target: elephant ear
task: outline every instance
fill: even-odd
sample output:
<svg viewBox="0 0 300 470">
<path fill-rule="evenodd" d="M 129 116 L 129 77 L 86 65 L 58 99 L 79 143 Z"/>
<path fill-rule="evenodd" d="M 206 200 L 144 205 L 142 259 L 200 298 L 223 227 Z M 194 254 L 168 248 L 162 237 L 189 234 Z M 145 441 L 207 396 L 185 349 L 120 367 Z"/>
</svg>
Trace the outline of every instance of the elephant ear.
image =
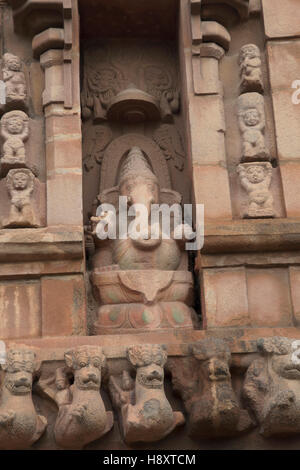
<svg viewBox="0 0 300 470">
<path fill-rule="evenodd" d="M 98 200 L 100 204 L 109 204 L 113 205 L 116 209 L 118 209 L 119 203 L 119 188 L 120 187 L 116 186 L 105 190 L 98 195 Z"/>
<path fill-rule="evenodd" d="M 180 193 L 176 191 L 168 189 L 161 189 L 160 192 L 160 203 L 166 204 L 172 206 L 170 205 L 177 204 L 181 204 L 182 200 L 182 197 Z"/>
</svg>

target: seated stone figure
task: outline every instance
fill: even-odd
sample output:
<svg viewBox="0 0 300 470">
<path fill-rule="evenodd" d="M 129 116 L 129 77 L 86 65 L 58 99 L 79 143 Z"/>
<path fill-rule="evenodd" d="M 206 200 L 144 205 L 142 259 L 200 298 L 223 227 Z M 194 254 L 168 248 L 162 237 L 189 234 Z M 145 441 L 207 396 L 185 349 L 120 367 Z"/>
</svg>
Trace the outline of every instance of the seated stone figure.
<svg viewBox="0 0 300 470">
<path fill-rule="evenodd" d="M 294 341 L 290 339 L 282 337 L 272 337 L 258 340 L 257 344 L 261 357 L 253 361 L 247 372 L 243 390 L 243 394 L 246 402 L 254 414 L 260 426 L 260 433 L 267 437 L 274 436 L 287 436 L 300 433 L 300 367 L 297 349 L 299 350 L 299 341 Z"/>
<path fill-rule="evenodd" d="M 178 223 L 169 237 L 164 236 L 162 223 L 152 220 L 153 204 L 165 203 L 169 206 L 174 203 L 181 204 L 181 195 L 174 191 L 160 188 L 157 179 L 141 149 L 133 147 L 124 159 L 120 169 L 118 186 L 105 191 L 97 197 L 101 203 L 110 203 L 116 208 L 119 196 L 126 196 L 129 209 L 125 231 L 118 223 L 111 210 L 92 218 L 96 249 L 93 261 L 94 268 L 92 278 L 96 293 L 100 295 L 101 306 L 98 313 L 98 320 L 96 324 L 96 332 L 103 331 L 103 327 L 113 330 L 120 327 L 125 332 L 128 328 L 147 329 L 166 327 L 192 327 L 193 312 L 191 307 L 192 276 L 187 267 L 187 254 L 184 250 L 185 238 L 179 239 L 178 232 L 191 233 L 191 227 Z M 106 225 L 110 220 L 115 227 L 116 239 L 99 240 L 99 234 L 99 224 Z M 133 237 L 130 231 L 133 226 L 138 227 L 139 223 L 139 205 L 148 210 L 145 231 L 139 231 Z M 156 233 L 155 237 L 150 235 Z"/>
</svg>

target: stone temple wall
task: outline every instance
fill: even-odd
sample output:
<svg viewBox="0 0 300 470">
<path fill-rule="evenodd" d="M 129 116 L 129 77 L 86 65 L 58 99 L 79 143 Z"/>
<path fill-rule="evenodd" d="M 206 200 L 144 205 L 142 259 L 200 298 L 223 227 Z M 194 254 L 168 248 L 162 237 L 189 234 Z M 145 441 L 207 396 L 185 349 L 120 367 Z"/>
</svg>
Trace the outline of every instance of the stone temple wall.
<svg viewBox="0 0 300 470">
<path fill-rule="evenodd" d="M 300 439 L 300 92 L 300 5 L 294 0 L 0 0 L 0 388 L 0 449 L 299 449 Z M 153 211 L 151 204 L 165 204 L 165 208 L 194 206 L 193 225 L 182 219 L 166 238 L 161 220 L 155 240 L 145 233 L 134 239 L 129 236 L 128 223 L 137 223 L 138 215 L 132 208 L 139 203 Z M 204 246 L 186 250 L 189 235 L 197 226 L 199 205 L 204 205 Z M 121 214 L 120 196 L 126 196 L 129 212 L 126 229 L 114 214 Z M 98 227 L 109 223 L 120 236 L 100 240 Z M 155 228 L 149 217 L 147 229 Z"/>
</svg>

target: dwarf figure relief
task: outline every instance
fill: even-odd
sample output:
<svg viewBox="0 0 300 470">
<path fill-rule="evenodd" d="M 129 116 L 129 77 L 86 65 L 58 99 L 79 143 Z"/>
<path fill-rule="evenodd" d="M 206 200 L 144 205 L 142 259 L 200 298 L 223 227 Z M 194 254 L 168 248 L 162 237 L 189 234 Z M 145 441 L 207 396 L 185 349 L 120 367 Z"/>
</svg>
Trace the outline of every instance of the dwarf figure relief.
<svg viewBox="0 0 300 470">
<path fill-rule="evenodd" d="M 273 207 L 273 198 L 270 189 L 272 174 L 272 165 L 268 162 L 259 162 L 255 163 L 246 163 L 238 165 L 237 169 L 242 187 L 248 192 L 248 208 L 244 215 L 244 218 L 259 218 L 274 217 L 275 215 Z"/>
<path fill-rule="evenodd" d="M 173 358 L 169 360 L 169 365 L 172 375 L 172 382 L 175 390 L 182 398 L 189 416 L 189 435 L 196 439 L 200 439 L 235 436 L 252 428 L 252 422 L 246 410 L 241 409 L 232 387 L 230 369 L 229 369 L 231 357 L 230 349 L 224 341 L 216 338 L 212 339 L 209 338 L 191 345 L 192 358 Z"/>
<path fill-rule="evenodd" d="M 125 202 L 125 217 L 128 223 L 125 229 L 119 223 L 113 211 L 108 211 L 97 217 L 92 217 L 96 252 L 93 258 L 94 269 L 92 279 L 96 295 L 102 304 L 99 310 L 95 328 L 97 335 L 104 328 L 125 328 L 151 329 L 163 327 L 192 327 L 193 312 L 190 307 L 192 300 L 192 278 L 187 269 L 187 254 L 184 250 L 187 232 L 189 236 L 192 231 L 190 226 L 182 224 L 182 215 L 176 227 L 171 227 L 170 236 L 164 236 L 161 220 L 152 221 L 153 204 L 165 203 L 166 207 L 176 202 L 180 209 L 181 195 L 169 189 L 160 189 L 157 178 L 154 174 L 146 157 L 140 148 L 134 147 L 129 152 L 121 165 L 118 185 L 102 192 L 99 197 L 100 204 L 109 203 L 118 210 L 119 196 L 127 197 L 128 210 Z M 111 231 L 116 233 L 115 239 L 101 240 L 101 229 L 109 225 Z M 137 230 L 141 223 L 138 207 L 143 207 L 145 215 L 143 229 Z M 133 236 L 131 229 L 136 226 L 137 229 Z"/>
<path fill-rule="evenodd" d="M 174 114 L 178 113 L 180 104 L 179 97 L 179 91 L 174 88 L 171 75 L 165 70 L 155 65 L 149 65 L 144 68 L 144 81 L 146 85 L 146 92 L 153 96 L 158 100 L 160 104 L 161 114 L 161 120 L 168 123 L 173 121 L 173 112 Z"/>
<path fill-rule="evenodd" d="M 57 403 L 59 410 L 54 429 L 56 442 L 61 447 L 67 449 L 80 449 L 89 443 L 100 438 L 112 428 L 113 424 L 113 412 L 106 412 L 103 401 L 100 394 L 101 378 L 101 370 L 105 363 L 105 357 L 102 352 L 102 348 L 95 346 L 81 346 L 65 353 L 66 369 L 58 369 L 54 378 L 40 380 L 38 385 L 41 391 L 47 396 Z M 68 377 L 68 372 L 74 376 L 74 382 L 71 386 Z"/>
<path fill-rule="evenodd" d="M 36 442 L 43 434 L 47 425 L 47 421 L 45 417 L 37 414 L 32 399 L 32 390 L 33 374 L 38 371 L 39 365 L 36 360 L 36 356 L 33 351 L 24 349 L 12 349 L 7 352 L 6 362 L 1 366 L 4 373 L 4 377 L 2 385 L 0 412 L 0 449 L 10 450 L 13 449 L 26 449 Z"/>
<path fill-rule="evenodd" d="M 266 148 L 264 132 L 265 130 L 265 122 L 264 99 L 259 93 L 247 93 L 240 96 L 238 100 L 238 109 L 239 125 L 243 140 L 242 149 L 242 161 L 248 162 L 260 160 L 266 161 L 270 159 L 270 155 Z"/>
<path fill-rule="evenodd" d="M 28 169 L 21 168 L 23 169 L 18 169 L 10 170 L 7 176 L 6 181 L 8 192 L 11 199 L 11 205 L 8 219 L 3 221 L 3 227 L 19 228 L 24 227 L 37 227 L 40 225 L 35 214 L 32 203 L 32 194 L 34 190 L 35 175 Z"/>
<path fill-rule="evenodd" d="M 185 420 L 182 412 L 173 412 L 171 406 L 166 397 L 164 390 L 164 365 L 167 359 L 167 355 L 163 347 L 159 345 L 144 344 L 130 347 L 127 352 L 128 358 L 131 363 L 137 370 L 135 382 L 135 387 L 127 373 L 123 373 L 121 385 L 118 384 L 117 379 L 111 376 L 109 383 L 109 388 L 114 406 L 120 410 L 122 427 L 125 441 L 129 444 L 139 442 L 154 442 L 162 439 L 172 432 L 178 426 L 184 424 Z"/>
<path fill-rule="evenodd" d="M 3 149 L 3 155 L 1 159 L 1 172 L 6 171 L 12 168 L 18 168 L 26 166 L 26 158 L 24 142 L 28 139 L 29 133 L 29 120 L 27 115 L 22 111 L 12 111 L 5 114 L 4 115 L 1 120 L 1 136 L 4 140 Z"/>
<path fill-rule="evenodd" d="M 241 93 L 254 92 L 263 93 L 264 90 L 262 73 L 261 65 L 262 67 L 261 54 L 259 48 L 253 44 L 247 44 L 242 47 L 240 51 L 239 57 L 239 61 L 241 81 L 240 87 Z"/>
<path fill-rule="evenodd" d="M 9 53 L 3 54 L 3 67 L 2 65 L 3 81 L 5 82 L 6 90 L 6 103 L 12 106 L 16 107 L 20 105 L 24 105 L 27 96 L 25 75 L 22 69 L 22 65 L 20 59 L 16 56 Z"/>
<path fill-rule="evenodd" d="M 290 339 L 281 337 L 273 337 L 257 340 L 257 346 L 262 357 L 253 361 L 247 372 L 243 390 L 243 394 L 248 405 L 253 412 L 260 426 L 260 431 L 265 437 L 276 436 L 286 436 L 300 433 L 300 374 L 299 341 L 294 341 Z"/>
</svg>

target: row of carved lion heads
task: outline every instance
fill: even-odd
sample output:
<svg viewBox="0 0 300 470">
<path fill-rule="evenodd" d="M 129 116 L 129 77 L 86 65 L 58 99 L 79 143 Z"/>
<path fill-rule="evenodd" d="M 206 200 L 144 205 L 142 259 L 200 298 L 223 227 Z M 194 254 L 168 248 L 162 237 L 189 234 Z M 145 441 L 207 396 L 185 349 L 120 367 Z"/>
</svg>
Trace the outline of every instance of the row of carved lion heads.
<svg viewBox="0 0 300 470">
<path fill-rule="evenodd" d="M 106 411 L 100 392 L 102 372 L 106 370 L 106 383 L 113 407 L 117 412 L 124 439 L 127 444 L 158 441 L 170 434 L 177 426 L 186 424 L 188 434 L 194 439 L 236 436 L 259 425 L 262 436 L 282 436 L 300 433 L 300 361 L 297 347 L 300 343 L 284 338 L 274 337 L 258 340 L 257 347 L 259 353 L 252 362 L 246 374 L 241 394 L 238 398 L 232 386 L 230 370 L 231 354 L 228 345 L 220 339 L 206 339 L 190 345 L 190 355 L 183 357 L 169 357 L 167 367 L 172 376 L 173 389 L 183 400 L 187 418 L 180 411 L 173 411 L 164 391 L 164 369 L 167 359 L 165 346 L 144 344 L 131 346 L 126 350 L 131 369 L 136 369 L 136 377 L 132 379 L 129 368 L 120 369 L 118 375 L 108 375 L 102 348 L 97 346 L 81 346 L 65 353 L 65 365 L 46 376 L 40 375 L 34 386 L 35 393 L 54 401 L 58 408 L 54 431 L 57 446 L 64 448 L 81 448 L 105 435 L 114 426 L 113 411 Z M 40 368 L 34 351 L 27 349 L 9 349 L 2 367 L 3 372 L 0 414 L 0 449 L 28 448 L 40 438 L 47 428 L 47 418 L 38 414 L 32 400 L 33 380 Z"/>
</svg>

